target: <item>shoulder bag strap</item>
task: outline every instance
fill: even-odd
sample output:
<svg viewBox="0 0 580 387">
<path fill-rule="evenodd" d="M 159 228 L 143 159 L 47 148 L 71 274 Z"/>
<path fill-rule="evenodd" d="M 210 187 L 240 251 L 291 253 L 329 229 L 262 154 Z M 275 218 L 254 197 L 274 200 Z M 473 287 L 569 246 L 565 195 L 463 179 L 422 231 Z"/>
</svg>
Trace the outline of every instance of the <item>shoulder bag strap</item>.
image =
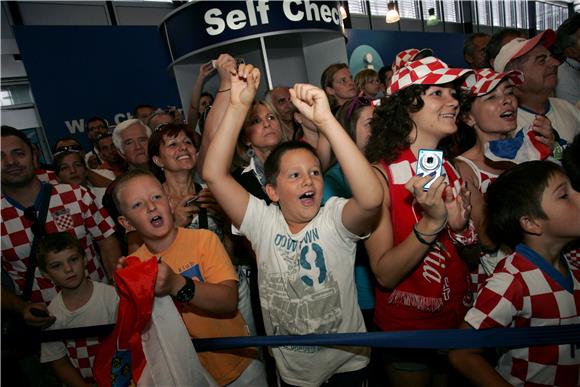
<svg viewBox="0 0 580 387">
<path fill-rule="evenodd" d="M 23 293 L 23 297 L 26 301 L 30 299 L 32 292 L 32 288 L 34 280 L 34 276 L 37 264 L 36 263 L 36 258 L 35 254 L 37 246 L 40 240 L 45 233 L 45 226 L 51 195 L 52 185 L 47 183 L 43 183 L 41 189 L 41 198 L 38 216 L 36 222 L 32 225 L 33 239 L 29 256 L 29 262 L 26 273 Z"/>
<path fill-rule="evenodd" d="M 199 212 L 198 213 L 198 219 L 199 229 L 209 229 L 208 220 L 208 213 L 206 208 L 200 208 Z M 199 195 L 199 193 L 203 188 L 200 184 L 196 183 L 195 184 L 196 191 Z"/>
</svg>

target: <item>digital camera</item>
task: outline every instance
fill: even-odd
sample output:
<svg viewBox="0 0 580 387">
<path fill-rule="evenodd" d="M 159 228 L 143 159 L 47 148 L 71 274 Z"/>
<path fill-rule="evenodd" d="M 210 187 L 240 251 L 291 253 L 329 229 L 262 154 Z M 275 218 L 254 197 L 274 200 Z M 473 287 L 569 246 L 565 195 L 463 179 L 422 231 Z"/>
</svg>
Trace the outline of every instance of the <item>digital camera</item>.
<svg viewBox="0 0 580 387">
<path fill-rule="evenodd" d="M 420 149 L 419 151 L 417 163 L 417 175 L 432 175 L 432 179 L 426 183 L 423 188 L 426 192 L 436 179 L 443 174 L 443 151 L 438 150 L 426 149 Z"/>
</svg>

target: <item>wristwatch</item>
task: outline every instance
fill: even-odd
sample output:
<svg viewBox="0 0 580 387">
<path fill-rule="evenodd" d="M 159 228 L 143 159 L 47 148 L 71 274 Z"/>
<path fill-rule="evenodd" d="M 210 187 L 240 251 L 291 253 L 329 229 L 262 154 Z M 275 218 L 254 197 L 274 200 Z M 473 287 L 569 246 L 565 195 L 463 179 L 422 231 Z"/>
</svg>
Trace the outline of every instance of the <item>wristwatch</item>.
<svg viewBox="0 0 580 387">
<path fill-rule="evenodd" d="M 194 282 L 191 278 L 184 276 L 186 282 L 184 286 L 178 291 L 174 298 L 179 302 L 183 303 L 187 303 L 194 297 L 195 293 L 195 284 Z"/>
</svg>

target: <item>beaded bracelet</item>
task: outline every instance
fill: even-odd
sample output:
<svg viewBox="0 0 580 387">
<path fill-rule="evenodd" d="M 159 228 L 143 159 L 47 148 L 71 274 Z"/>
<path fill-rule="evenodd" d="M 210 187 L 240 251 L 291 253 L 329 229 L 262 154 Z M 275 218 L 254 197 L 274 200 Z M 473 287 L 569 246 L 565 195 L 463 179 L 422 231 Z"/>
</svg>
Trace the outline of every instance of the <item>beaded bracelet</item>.
<svg viewBox="0 0 580 387">
<path fill-rule="evenodd" d="M 231 90 L 231 88 L 226 88 L 228 89 L 218 90 L 217 93 L 226 92 Z"/>
</svg>

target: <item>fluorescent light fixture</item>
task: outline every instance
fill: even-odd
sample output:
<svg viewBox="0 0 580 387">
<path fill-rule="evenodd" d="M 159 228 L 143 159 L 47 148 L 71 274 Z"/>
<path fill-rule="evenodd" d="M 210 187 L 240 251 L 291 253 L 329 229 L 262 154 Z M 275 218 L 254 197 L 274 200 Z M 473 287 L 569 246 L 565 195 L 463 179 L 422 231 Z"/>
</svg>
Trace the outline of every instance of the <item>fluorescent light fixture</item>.
<svg viewBox="0 0 580 387">
<path fill-rule="evenodd" d="M 394 23 L 399 21 L 400 20 L 400 16 L 397 10 L 395 2 L 392 1 L 388 3 L 388 10 L 386 16 L 386 23 Z"/>
<path fill-rule="evenodd" d="M 439 20 L 435 14 L 435 9 L 433 8 L 429 8 L 428 10 L 428 14 L 427 23 L 426 21 L 427 26 L 436 26 L 438 23 L 439 25 Z"/>
<path fill-rule="evenodd" d="M 339 9 L 340 15 L 342 20 L 346 19 L 348 16 L 347 12 L 343 5 L 341 5 Z"/>
</svg>

